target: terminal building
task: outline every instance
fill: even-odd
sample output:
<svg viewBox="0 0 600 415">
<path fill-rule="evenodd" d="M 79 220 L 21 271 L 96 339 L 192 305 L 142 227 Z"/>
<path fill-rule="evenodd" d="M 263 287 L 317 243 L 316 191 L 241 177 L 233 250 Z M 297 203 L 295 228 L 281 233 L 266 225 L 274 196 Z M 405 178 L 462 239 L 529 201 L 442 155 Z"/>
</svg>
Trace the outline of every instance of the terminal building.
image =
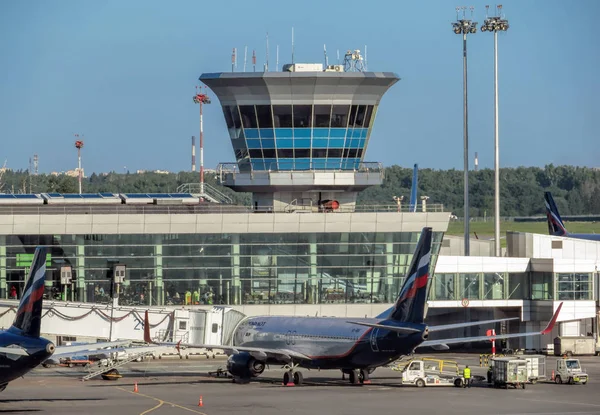
<svg viewBox="0 0 600 415">
<path fill-rule="evenodd" d="M 364 160 L 383 95 L 400 80 L 393 72 L 344 71 L 341 67 L 293 64 L 278 72 L 208 73 L 199 77 L 220 100 L 227 129 L 222 138 L 231 142 L 235 162 L 219 164 L 216 172 L 222 184 L 235 190 L 252 193 L 252 205 L 247 207 L 209 203 L 192 194 L 0 195 L 0 299 L 0 327 L 10 324 L 15 303 L 10 297 L 13 286 L 19 295 L 36 245 L 49 245 L 46 306 L 58 311 L 46 317 L 50 335 L 75 337 L 87 331 L 85 319 L 74 321 L 76 308 L 83 317 L 87 309 L 98 310 L 110 303 L 108 272 L 115 263 L 126 264 L 126 278 L 119 295 L 119 316 L 150 307 L 158 314 L 172 313 L 171 334 L 183 336 L 192 323 L 174 324 L 194 310 L 209 313 L 216 304 L 245 315 L 270 314 L 348 316 L 373 316 L 389 307 L 397 296 L 422 228 L 429 225 L 434 231 L 432 253 L 435 272 L 430 284 L 428 321 L 432 324 L 491 318 L 521 317 L 500 327 L 507 332 L 539 329 L 546 323 L 560 302 L 564 301 L 560 327 L 545 338 L 515 340 L 514 345 L 539 349 L 557 336 L 597 333 L 599 244 L 542 235 L 508 234 L 507 257 L 490 258 L 485 241 L 472 246 L 481 256 L 461 257 L 452 238 L 444 238 L 451 215 L 439 205 L 429 204 L 419 211 L 408 211 L 408 206 L 357 206 L 357 194 L 368 187 L 381 184 L 385 173 L 381 164 Z M 488 328 L 473 327 L 455 335 L 479 335 Z M 121 331 L 121 337 L 138 338 L 142 333 Z M 73 279 L 60 279 L 65 268 Z M 231 327 L 220 327 L 223 333 L 231 332 Z M 65 317 L 71 324 L 58 324 Z"/>
</svg>

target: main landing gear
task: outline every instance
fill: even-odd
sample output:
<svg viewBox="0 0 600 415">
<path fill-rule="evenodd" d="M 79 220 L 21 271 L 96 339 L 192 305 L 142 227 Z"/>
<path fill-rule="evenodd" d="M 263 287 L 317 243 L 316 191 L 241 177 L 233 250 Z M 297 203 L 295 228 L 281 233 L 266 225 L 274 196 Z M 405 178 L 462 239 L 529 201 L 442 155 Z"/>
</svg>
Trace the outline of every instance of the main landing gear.
<svg viewBox="0 0 600 415">
<path fill-rule="evenodd" d="M 287 365 L 284 367 L 285 371 L 283 377 L 283 386 L 288 386 L 303 385 L 303 376 L 302 372 L 295 370 L 299 365 Z"/>
<path fill-rule="evenodd" d="M 369 384 L 371 383 L 369 375 L 374 370 L 368 369 L 355 369 L 351 370 L 346 370 L 342 372 L 349 375 L 349 380 L 350 384 L 355 385 Z"/>
</svg>

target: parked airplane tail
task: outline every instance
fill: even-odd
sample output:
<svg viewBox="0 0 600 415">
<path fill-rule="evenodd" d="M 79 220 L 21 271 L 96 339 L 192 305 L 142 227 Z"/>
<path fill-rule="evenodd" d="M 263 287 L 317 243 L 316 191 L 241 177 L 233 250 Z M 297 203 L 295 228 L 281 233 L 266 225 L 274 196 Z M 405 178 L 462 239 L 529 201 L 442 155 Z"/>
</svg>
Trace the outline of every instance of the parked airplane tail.
<svg viewBox="0 0 600 415">
<path fill-rule="evenodd" d="M 568 233 L 560 216 L 558 209 L 550 192 L 545 192 L 544 196 L 545 200 L 546 213 L 547 217 L 548 229 L 550 235 L 559 236 L 564 236 Z"/>
<path fill-rule="evenodd" d="M 425 308 L 427 299 L 427 287 L 429 272 L 431 254 L 432 228 L 426 226 L 422 231 L 406 278 L 394 307 L 389 316 L 390 319 L 402 322 L 409 322 L 422 324 L 424 321 Z"/>
<path fill-rule="evenodd" d="M 26 285 L 12 326 L 9 330 L 26 336 L 35 337 L 40 337 L 41 319 L 45 277 L 46 273 L 46 263 L 47 247 L 37 247 L 34 254 Z"/>
</svg>

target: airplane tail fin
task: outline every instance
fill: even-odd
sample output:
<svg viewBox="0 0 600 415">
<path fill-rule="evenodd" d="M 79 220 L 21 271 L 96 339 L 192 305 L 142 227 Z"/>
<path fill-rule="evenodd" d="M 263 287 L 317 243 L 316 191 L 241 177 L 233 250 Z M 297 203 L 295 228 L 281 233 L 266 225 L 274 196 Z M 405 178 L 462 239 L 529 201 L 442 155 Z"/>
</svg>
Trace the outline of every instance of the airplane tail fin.
<svg viewBox="0 0 600 415">
<path fill-rule="evenodd" d="M 548 229 L 550 235 L 559 236 L 563 236 L 568 233 L 560 216 L 558 209 L 550 192 L 545 192 L 544 196 L 545 200 L 546 213 L 547 217 Z"/>
<path fill-rule="evenodd" d="M 47 247 L 37 247 L 35 251 L 26 285 L 11 330 L 20 332 L 20 334 L 32 337 L 40 337 L 41 319 L 45 277 L 46 275 L 46 265 Z"/>
<path fill-rule="evenodd" d="M 431 255 L 432 228 L 426 226 L 422 231 L 407 275 L 397 300 L 389 318 L 396 321 L 416 323 L 423 323 L 427 298 L 427 287 Z"/>
</svg>

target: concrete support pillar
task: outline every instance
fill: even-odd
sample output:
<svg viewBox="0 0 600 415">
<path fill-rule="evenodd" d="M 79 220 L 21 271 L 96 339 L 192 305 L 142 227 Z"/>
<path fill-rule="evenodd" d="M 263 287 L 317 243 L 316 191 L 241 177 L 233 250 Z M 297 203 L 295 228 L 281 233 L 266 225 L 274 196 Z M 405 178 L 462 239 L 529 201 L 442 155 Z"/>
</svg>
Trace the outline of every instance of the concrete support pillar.
<svg viewBox="0 0 600 415">
<path fill-rule="evenodd" d="M 8 297 L 7 283 L 6 279 L 7 279 L 6 254 L 7 250 L 6 249 L 6 235 L 0 235 L 0 298 L 4 299 Z"/>
<path fill-rule="evenodd" d="M 164 294 L 163 271 L 163 254 L 162 235 L 154 235 L 154 255 L 155 277 L 153 287 L 153 296 L 157 305 L 164 305 Z"/>
<path fill-rule="evenodd" d="M 232 244 L 231 245 L 231 272 L 232 278 L 231 285 L 228 291 L 228 304 L 237 305 L 241 304 L 241 291 L 240 268 L 240 234 L 232 234 L 231 237 Z"/>
<path fill-rule="evenodd" d="M 76 278 L 77 297 L 78 301 L 83 302 L 87 302 L 87 294 L 85 276 L 85 245 L 84 238 L 81 234 L 76 237 L 76 270 L 77 280 Z"/>
<path fill-rule="evenodd" d="M 384 297 L 383 301 L 386 303 L 394 302 L 396 297 L 397 293 L 393 293 L 394 262 L 393 243 L 393 233 L 385 233 L 385 247 L 386 259 L 385 278 L 382 278 L 383 290 Z"/>
<path fill-rule="evenodd" d="M 307 302 L 310 304 L 317 304 L 320 302 L 319 287 L 318 267 L 317 258 L 317 249 L 316 234 L 308 234 L 309 244 L 309 257 L 310 255 L 309 263 L 310 261 L 309 277 L 307 287 Z"/>
</svg>

